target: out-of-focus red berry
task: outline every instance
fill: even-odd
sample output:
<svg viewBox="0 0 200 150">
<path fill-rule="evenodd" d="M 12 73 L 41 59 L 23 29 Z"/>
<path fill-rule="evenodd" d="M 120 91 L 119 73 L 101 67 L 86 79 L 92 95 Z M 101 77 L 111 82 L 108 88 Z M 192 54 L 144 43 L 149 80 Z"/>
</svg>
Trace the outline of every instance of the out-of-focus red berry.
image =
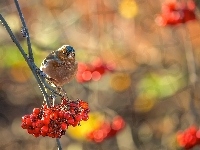
<svg viewBox="0 0 200 150">
<path fill-rule="evenodd" d="M 92 74 L 92 78 L 95 82 L 96 81 L 100 80 L 101 76 L 102 76 L 100 72 L 96 71 L 95 70 Z"/>
<path fill-rule="evenodd" d="M 186 149 L 192 148 L 193 147 L 198 144 L 199 144 L 200 141 L 198 137 L 198 133 L 197 135 L 198 131 L 197 128 L 194 126 L 192 126 L 190 127 L 184 131 L 179 131 L 177 135 L 177 141 L 180 146 Z"/>
<path fill-rule="evenodd" d="M 84 71 L 82 74 L 82 78 L 84 81 L 88 81 L 91 80 L 92 76 L 92 75 L 91 71 Z"/>
<path fill-rule="evenodd" d="M 115 116 L 111 122 L 110 122 L 107 121 L 103 122 L 101 126 L 97 129 L 96 129 L 90 133 L 89 133 L 87 137 L 88 139 L 93 141 L 96 142 L 102 142 L 104 139 L 112 137 L 118 133 L 116 132 L 118 132 L 124 127 L 125 123 L 122 117 L 118 116 L 116 116 L 116 118 Z"/>
<path fill-rule="evenodd" d="M 156 23 L 161 26 L 170 25 L 176 25 L 181 23 L 185 23 L 191 20 L 195 20 L 196 18 L 195 11 L 195 7 L 196 7 L 194 2 L 192 1 L 194 0 L 189 0 L 186 2 L 180 2 L 173 0 L 163 3 L 162 9 L 162 13 L 156 18 Z"/>
<path fill-rule="evenodd" d="M 113 130 L 119 130 L 124 127 L 124 123 L 125 124 L 123 119 L 121 118 L 123 117 L 117 116 L 113 119 L 111 126 Z"/>
<path fill-rule="evenodd" d="M 76 75 L 77 81 L 81 83 L 86 82 L 92 81 L 90 80 L 96 81 L 100 80 L 103 75 L 107 72 L 113 71 L 115 67 L 116 66 L 110 63 L 105 63 L 99 58 L 98 58 L 95 60 L 90 64 L 79 63 L 78 68 L 77 74 Z"/>
</svg>

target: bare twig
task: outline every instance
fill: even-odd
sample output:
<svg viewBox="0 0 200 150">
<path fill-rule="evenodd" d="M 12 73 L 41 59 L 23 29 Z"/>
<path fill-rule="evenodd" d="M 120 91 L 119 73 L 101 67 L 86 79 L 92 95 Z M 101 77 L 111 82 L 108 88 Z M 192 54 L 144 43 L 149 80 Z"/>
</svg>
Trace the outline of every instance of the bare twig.
<svg viewBox="0 0 200 150">
<path fill-rule="evenodd" d="M 61 144 L 59 139 L 57 137 L 56 139 L 58 150 L 62 150 Z"/>
<path fill-rule="evenodd" d="M 14 0 L 15 4 L 19 14 L 21 22 L 22 22 L 23 27 L 22 27 L 25 32 L 27 41 L 28 50 L 29 56 L 29 60 L 30 58 L 33 62 L 34 60 L 34 59 L 32 51 L 31 43 L 29 34 L 28 29 L 25 22 L 24 18 L 19 5 L 18 0 Z"/>
<path fill-rule="evenodd" d="M 3 25 L 6 29 L 11 38 L 16 45 L 19 50 L 27 63 L 32 72 L 38 83 L 39 87 L 40 88 L 42 93 L 43 93 L 43 97 L 44 96 L 46 101 L 48 105 L 49 106 L 50 106 L 50 102 L 48 101 L 48 97 L 46 92 L 41 81 L 35 71 L 33 67 L 33 63 L 35 62 L 31 62 L 28 58 L 27 55 L 24 51 L 19 42 L 16 38 L 14 34 L 13 33 L 5 20 L 1 14 L 0 15 L 0 19 Z"/>
</svg>

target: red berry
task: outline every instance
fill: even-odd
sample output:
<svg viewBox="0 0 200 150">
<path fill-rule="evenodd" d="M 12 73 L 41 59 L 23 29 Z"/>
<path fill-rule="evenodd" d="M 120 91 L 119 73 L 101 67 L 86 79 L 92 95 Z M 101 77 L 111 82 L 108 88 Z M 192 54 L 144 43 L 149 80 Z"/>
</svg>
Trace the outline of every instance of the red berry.
<svg viewBox="0 0 200 150">
<path fill-rule="evenodd" d="M 190 126 L 192 127 L 188 128 L 187 132 L 193 135 L 196 135 L 197 129 L 195 126 Z"/>
<path fill-rule="evenodd" d="M 51 112 L 51 110 L 47 109 L 45 109 L 44 114 L 45 116 L 49 116 Z"/>
<path fill-rule="evenodd" d="M 67 124 L 66 123 L 62 123 L 61 125 L 61 129 L 64 130 L 66 130 L 67 126 Z"/>
<path fill-rule="evenodd" d="M 178 2 L 172 1 L 174 2 L 168 2 L 164 4 L 163 5 L 162 10 L 162 14 L 156 19 L 158 20 L 157 22 L 162 25 L 175 25 L 181 23 L 186 23 L 187 21 L 194 20 L 196 19 L 195 12 L 195 3 L 192 1 L 182 2 Z M 163 21 L 160 21 L 161 20 Z"/>
<path fill-rule="evenodd" d="M 64 111 L 59 111 L 58 116 L 59 118 L 63 118 L 65 113 Z"/>
<path fill-rule="evenodd" d="M 82 120 L 87 121 L 89 118 L 90 117 L 86 114 L 85 114 L 83 115 L 82 116 Z"/>
<path fill-rule="evenodd" d="M 25 122 L 26 120 L 26 125 L 31 126 L 32 124 L 31 119 L 30 118 L 26 118 Z"/>
<path fill-rule="evenodd" d="M 97 71 L 93 71 L 95 72 L 92 72 L 92 78 L 95 82 L 96 81 L 100 80 L 102 75 Z"/>
<path fill-rule="evenodd" d="M 74 109 L 75 108 L 70 108 L 70 110 L 69 110 L 71 115 L 75 115 L 76 113 Z"/>
<path fill-rule="evenodd" d="M 41 134 L 44 138 L 47 134 L 46 132 L 42 132 L 41 130 Z"/>
<path fill-rule="evenodd" d="M 111 127 L 112 125 L 112 129 L 117 130 L 121 130 L 119 129 L 123 128 L 124 124 L 124 120 L 119 116 L 117 116 L 113 119 L 112 123 Z"/>
<path fill-rule="evenodd" d="M 69 117 L 67 121 L 67 123 L 71 124 L 72 126 L 74 122 L 74 119 L 71 117 Z"/>
<path fill-rule="evenodd" d="M 101 130 L 97 130 L 93 132 L 93 137 L 95 142 L 102 142 L 104 138 L 103 133 Z"/>
<path fill-rule="evenodd" d="M 30 118 L 30 116 L 28 115 L 26 115 L 22 117 L 22 122 L 25 122 L 26 118 Z"/>
<path fill-rule="evenodd" d="M 40 109 L 38 108 L 34 108 L 33 111 L 34 114 L 38 115 L 40 113 Z"/>
<path fill-rule="evenodd" d="M 187 129 L 183 132 L 179 132 L 177 136 L 177 140 L 180 146 L 185 148 L 187 149 L 191 148 L 197 144 L 198 144 L 197 130 L 196 127 L 193 126 Z"/>
<path fill-rule="evenodd" d="M 25 124 L 27 123 L 22 123 L 21 126 L 23 129 L 27 129 L 29 127 Z"/>
<path fill-rule="evenodd" d="M 77 107 L 77 104 L 75 103 L 70 103 L 70 108 L 73 107 Z"/>
<path fill-rule="evenodd" d="M 47 133 L 48 136 L 54 138 L 56 136 L 52 133 Z"/>
<path fill-rule="evenodd" d="M 64 135 L 66 130 L 69 125 L 75 126 L 78 125 L 81 120 L 87 120 L 88 118 L 88 113 L 89 111 L 88 104 L 84 102 L 81 100 L 74 101 L 64 97 L 61 98 L 62 101 L 61 104 L 56 104 L 53 106 L 47 107 L 47 105 L 43 105 L 41 109 L 39 108 L 34 108 L 32 114 L 23 116 L 22 118 L 22 122 L 21 126 L 23 129 L 27 129 L 28 133 L 33 135 L 33 136 L 37 137 L 41 135 L 44 137 L 44 136 L 48 136 L 54 138 L 61 138 L 62 135 Z"/>
<path fill-rule="evenodd" d="M 48 117 L 44 117 L 46 118 L 42 118 L 43 124 L 48 125 L 50 122 L 50 118 Z"/>
<path fill-rule="evenodd" d="M 35 114 L 31 114 L 30 117 L 31 121 L 34 122 L 37 120 L 37 115 Z"/>
<path fill-rule="evenodd" d="M 45 109 L 49 107 L 45 104 L 44 106 L 43 104 L 43 109 Z"/>
<path fill-rule="evenodd" d="M 34 130 L 34 134 L 40 134 L 40 128 L 35 128 Z"/>
<path fill-rule="evenodd" d="M 46 126 L 44 126 L 41 128 L 41 132 L 46 133 L 48 132 L 48 127 Z"/>
<path fill-rule="evenodd" d="M 88 109 L 88 103 L 81 100 L 79 103 L 80 107 L 82 107 L 84 109 Z"/>
<path fill-rule="evenodd" d="M 34 133 L 33 136 L 38 137 L 39 137 L 40 134 L 38 134 Z"/>
<path fill-rule="evenodd" d="M 92 75 L 91 71 L 84 71 L 82 74 L 82 76 L 83 80 L 88 81 L 90 81 L 92 77 Z"/>
<path fill-rule="evenodd" d="M 70 124 L 74 127 L 77 126 L 79 123 L 80 122 L 75 120 L 73 124 Z"/>
<path fill-rule="evenodd" d="M 104 66 L 103 65 L 98 67 L 97 67 L 93 70 L 99 72 L 101 76 L 102 75 L 106 72 L 104 71 L 106 71 Z"/>
<path fill-rule="evenodd" d="M 85 82 L 85 81 L 82 76 L 82 73 L 77 73 L 76 76 L 77 81 L 81 83 Z"/>
<path fill-rule="evenodd" d="M 32 129 L 27 129 L 27 130 L 29 134 L 33 134 L 34 132 L 34 130 Z"/>
<path fill-rule="evenodd" d="M 58 114 L 55 112 L 50 114 L 50 118 L 53 120 L 56 120 L 58 118 Z"/>
<path fill-rule="evenodd" d="M 86 64 L 82 63 L 78 63 L 78 72 L 83 72 L 88 69 L 88 66 Z"/>
<path fill-rule="evenodd" d="M 43 122 L 40 120 L 39 119 L 36 123 L 36 127 L 41 128 L 43 126 Z"/>
<path fill-rule="evenodd" d="M 82 120 L 82 116 L 79 114 L 75 116 L 75 120 L 77 121 L 81 121 Z"/>
<path fill-rule="evenodd" d="M 69 112 L 65 112 L 64 117 L 66 119 L 67 119 L 71 116 Z"/>
<path fill-rule="evenodd" d="M 36 123 L 34 122 L 32 122 L 32 127 L 35 128 L 36 127 Z"/>
</svg>

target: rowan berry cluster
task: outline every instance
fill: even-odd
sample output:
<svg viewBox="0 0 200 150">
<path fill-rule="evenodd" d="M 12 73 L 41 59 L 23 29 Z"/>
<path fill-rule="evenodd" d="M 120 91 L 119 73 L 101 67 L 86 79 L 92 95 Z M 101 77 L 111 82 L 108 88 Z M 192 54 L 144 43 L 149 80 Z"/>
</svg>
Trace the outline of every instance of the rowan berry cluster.
<svg viewBox="0 0 200 150">
<path fill-rule="evenodd" d="M 78 70 L 76 75 L 77 81 L 82 83 L 85 82 L 92 81 L 90 80 L 96 81 L 100 80 L 102 76 L 103 75 L 107 72 L 113 71 L 114 69 L 114 64 L 108 64 L 104 63 L 101 59 L 96 59 L 92 64 L 88 64 L 80 63 L 78 65 Z"/>
<path fill-rule="evenodd" d="M 63 135 L 64 135 L 68 126 L 75 126 L 79 125 L 81 120 L 85 121 L 88 120 L 88 114 L 89 110 L 88 103 L 83 101 L 84 100 L 77 99 L 76 101 L 66 98 L 62 97 L 61 99 L 61 103 L 59 104 L 51 105 L 49 108 L 46 104 L 41 107 L 43 108 L 34 108 L 32 114 L 23 116 L 22 118 L 22 122 L 21 127 L 28 130 L 26 131 L 36 137 L 40 136 L 48 136 L 54 138 L 59 138 Z"/>
<path fill-rule="evenodd" d="M 176 25 L 180 23 L 186 23 L 187 21 L 194 20 L 196 19 L 195 12 L 195 2 L 194 4 L 193 0 L 189 0 L 186 2 L 178 2 L 173 0 L 163 4 L 162 9 L 162 14 L 157 17 L 156 20 L 157 23 L 162 26 L 169 25 Z"/>
<path fill-rule="evenodd" d="M 125 123 L 122 117 L 118 116 L 116 116 L 116 118 L 115 116 L 111 122 L 107 121 L 103 122 L 101 126 L 97 129 L 88 134 L 87 139 L 95 142 L 101 142 L 107 138 L 111 137 L 117 134 L 117 132 L 119 132 L 125 125 Z"/>
<path fill-rule="evenodd" d="M 177 141 L 180 146 L 186 149 L 189 149 L 195 146 L 196 145 L 200 144 L 200 130 L 196 129 L 198 128 L 194 126 L 192 126 L 190 127 L 184 131 L 180 131 L 177 136 Z"/>
</svg>

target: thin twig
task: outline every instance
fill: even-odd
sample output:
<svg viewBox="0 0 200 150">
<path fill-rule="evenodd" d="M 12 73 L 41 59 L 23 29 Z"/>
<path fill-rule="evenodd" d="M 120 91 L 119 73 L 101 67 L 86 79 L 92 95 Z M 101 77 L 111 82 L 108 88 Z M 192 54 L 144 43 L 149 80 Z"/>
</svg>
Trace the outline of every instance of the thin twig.
<svg viewBox="0 0 200 150">
<path fill-rule="evenodd" d="M 15 4 L 19 14 L 21 22 L 22 22 L 23 28 L 25 31 L 27 42 L 29 56 L 29 60 L 30 58 L 33 62 L 34 60 L 34 59 L 32 51 L 31 43 L 28 29 L 25 22 L 24 17 L 19 5 L 18 0 L 14 0 Z"/>
<path fill-rule="evenodd" d="M 37 74 L 33 71 L 31 72 L 35 75 L 34 76 L 36 79 L 38 83 L 38 85 L 44 97 L 48 107 L 50 107 L 50 104 L 48 95 L 44 87 L 44 84 L 43 83 Z"/>
<path fill-rule="evenodd" d="M 61 144 L 59 138 L 56 138 L 56 139 L 58 150 L 62 150 Z"/>
<path fill-rule="evenodd" d="M 41 79 L 46 89 L 50 90 L 52 94 L 53 93 L 55 95 L 62 97 L 63 95 L 59 93 L 50 87 L 46 82 L 44 77 L 41 77 Z"/>
<path fill-rule="evenodd" d="M 19 41 L 18 41 L 13 33 L 5 20 L 1 14 L 0 15 L 0 19 L 3 25 L 6 29 L 12 40 L 16 45 L 19 50 L 27 63 L 32 72 L 38 83 L 40 89 L 43 95 L 44 96 L 48 106 L 50 106 L 50 102 L 48 101 L 48 97 L 46 92 L 41 81 L 37 75 L 34 69 L 33 70 L 33 66 L 32 63 L 34 62 L 31 63 L 23 49 L 19 43 Z"/>
</svg>

